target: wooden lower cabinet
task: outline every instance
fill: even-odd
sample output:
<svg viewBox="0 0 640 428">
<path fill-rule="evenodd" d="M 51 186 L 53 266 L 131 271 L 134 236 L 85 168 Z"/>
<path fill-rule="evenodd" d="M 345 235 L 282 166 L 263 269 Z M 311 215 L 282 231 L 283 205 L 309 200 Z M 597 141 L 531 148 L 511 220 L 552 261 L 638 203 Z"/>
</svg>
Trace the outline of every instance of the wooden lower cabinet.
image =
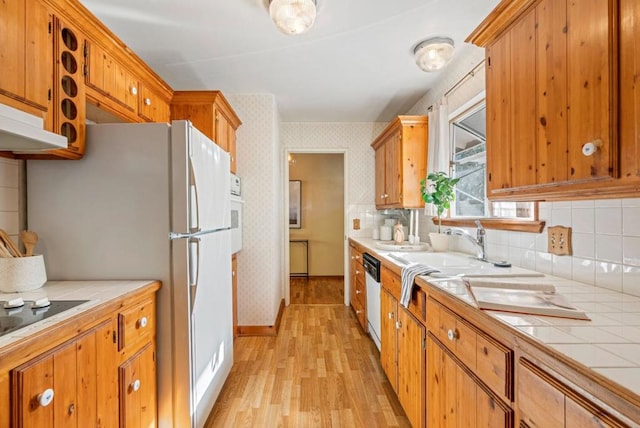
<svg viewBox="0 0 640 428">
<path fill-rule="evenodd" d="M 156 426 L 156 374 L 155 353 L 153 343 L 148 343 L 143 349 L 120 366 L 119 371 L 120 411 L 120 418 L 121 426 L 129 428 L 146 428 Z"/>
<path fill-rule="evenodd" d="M 366 294 L 365 275 L 362 260 L 362 251 L 352 246 L 350 246 L 350 302 L 359 323 L 365 332 L 368 331 L 366 299 Z"/>
<path fill-rule="evenodd" d="M 0 347 L 0 428 L 82 428 L 89 427 L 152 428 L 157 426 L 155 319 L 155 301 L 151 293 L 132 300 L 124 299 L 99 315 L 101 308 L 93 308 L 88 314 L 75 316 L 58 326 L 43 340 L 43 334 L 6 353 Z M 94 327 L 84 328 L 85 323 L 91 323 Z M 129 322 L 120 322 L 124 317 Z M 119 350 L 119 344 L 126 344 Z"/>
<path fill-rule="evenodd" d="M 427 411 L 427 426 L 431 428 L 442 427 L 447 428 L 486 427 L 513 427 L 513 413 L 509 407 L 491 393 L 467 371 L 465 367 L 454 358 L 447 349 L 440 344 L 432 335 L 427 338 Z"/>
<path fill-rule="evenodd" d="M 407 416 L 413 427 L 424 427 L 425 380 L 424 376 L 425 362 L 425 327 L 420 323 L 405 309 L 398 303 L 397 299 L 382 287 L 381 292 L 381 365 L 399 400 Z"/>
<path fill-rule="evenodd" d="M 14 369 L 11 373 L 12 395 L 12 427 L 78 427 L 103 426 L 98 410 L 100 401 L 103 397 L 99 393 L 98 342 L 105 339 L 104 331 L 112 329 L 110 322 L 106 322 L 78 338 L 70 341 L 61 346 Z"/>
<path fill-rule="evenodd" d="M 520 427 L 566 428 L 588 428 L 621 427 L 628 426 L 618 421 L 612 416 L 607 414 L 603 409 L 599 409 L 595 404 L 589 402 L 553 377 L 527 360 L 521 359 L 518 369 L 517 400 L 519 411 Z"/>
</svg>

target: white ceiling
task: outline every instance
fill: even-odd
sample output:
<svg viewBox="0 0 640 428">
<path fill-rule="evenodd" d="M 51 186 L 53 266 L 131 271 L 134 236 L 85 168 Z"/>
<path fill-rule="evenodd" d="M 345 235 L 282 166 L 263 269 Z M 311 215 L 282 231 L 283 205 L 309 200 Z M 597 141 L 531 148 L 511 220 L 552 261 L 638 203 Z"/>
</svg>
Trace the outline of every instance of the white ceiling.
<svg viewBox="0 0 640 428">
<path fill-rule="evenodd" d="M 414 46 L 424 39 L 434 36 L 450 36 L 457 46 L 454 61 L 463 59 L 474 47 L 463 43 L 467 36 L 497 4 L 499 0 L 318 0 L 318 12 L 315 27 L 301 36 L 288 36 L 280 33 L 270 20 L 267 0 L 80 0 L 88 8 L 175 89 L 220 89 L 226 94 L 243 93 L 274 93 L 283 122 L 328 122 L 389 121 L 394 115 L 406 112 L 448 69 L 433 73 L 423 72 L 415 65 L 412 54 Z"/>
</svg>

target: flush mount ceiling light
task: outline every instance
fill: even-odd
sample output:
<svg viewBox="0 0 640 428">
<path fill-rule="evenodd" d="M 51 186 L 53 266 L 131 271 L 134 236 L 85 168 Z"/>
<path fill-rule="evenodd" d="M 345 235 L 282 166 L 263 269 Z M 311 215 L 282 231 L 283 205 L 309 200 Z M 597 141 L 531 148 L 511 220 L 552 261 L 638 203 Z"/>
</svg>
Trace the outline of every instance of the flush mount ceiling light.
<svg viewBox="0 0 640 428">
<path fill-rule="evenodd" d="M 311 28 L 314 23 L 316 16 L 317 0 L 270 0 L 269 11 L 271 18 L 279 30 L 284 33 L 290 35 L 302 34 Z"/>
<path fill-rule="evenodd" d="M 454 46 L 453 40 L 449 38 L 439 37 L 431 38 L 421 42 L 414 48 L 414 55 L 416 63 L 423 71 L 432 72 L 440 69 L 447 65 L 453 56 Z"/>
</svg>

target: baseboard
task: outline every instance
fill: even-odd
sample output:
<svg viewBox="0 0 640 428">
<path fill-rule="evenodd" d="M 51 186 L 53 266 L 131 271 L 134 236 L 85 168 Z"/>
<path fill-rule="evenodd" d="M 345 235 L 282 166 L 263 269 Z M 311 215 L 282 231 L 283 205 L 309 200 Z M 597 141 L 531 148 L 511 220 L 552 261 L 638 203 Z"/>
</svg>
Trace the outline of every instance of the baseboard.
<svg viewBox="0 0 640 428">
<path fill-rule="evenodd" d="M 237 336 L 241 337 L 245 336 L 277 336 L 280 326 L 285 305 L 285 301 L 286 300 L 282 299 L 279 308 L 278 313 L 274 325 L 268 326 L 237 326 Z"/>
<path fill-rule="evenodd" d="M 292 276 L 291 279 L 306 279 L 304 280 L 311 279 L 344 279 L 344 275 L 314 275 L 312 276 L 307 276 L 309 277 L 301 276 Z"/>
</svg>

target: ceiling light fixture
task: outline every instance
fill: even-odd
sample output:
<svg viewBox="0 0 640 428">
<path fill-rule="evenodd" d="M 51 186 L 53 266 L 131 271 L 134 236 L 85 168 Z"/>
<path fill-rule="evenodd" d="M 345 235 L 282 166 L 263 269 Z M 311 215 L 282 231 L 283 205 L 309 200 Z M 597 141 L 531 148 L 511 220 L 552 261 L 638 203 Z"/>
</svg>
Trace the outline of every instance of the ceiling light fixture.
<svg viewBox="0 0 640 428">
<path fill-rule="evenodd" d="M 454 49 L 454 43 L 451 38 L 439 37 L 434 37 L 421 42 L 414 48 L 414 55 L 416 63 L 423 71 L 431 72 L 439 70 L 446 66 L 450 61 L 453 55 Z"/>
<path fill-rule="evenodd" d="M 279 30 L 284 33 L 290 35 L 294 35 L 301 34 L 307 31 L 313 26 L 316 16 L 317 0 L 270 0 L 269 11 L 271 18 Z"/>
</svg>

